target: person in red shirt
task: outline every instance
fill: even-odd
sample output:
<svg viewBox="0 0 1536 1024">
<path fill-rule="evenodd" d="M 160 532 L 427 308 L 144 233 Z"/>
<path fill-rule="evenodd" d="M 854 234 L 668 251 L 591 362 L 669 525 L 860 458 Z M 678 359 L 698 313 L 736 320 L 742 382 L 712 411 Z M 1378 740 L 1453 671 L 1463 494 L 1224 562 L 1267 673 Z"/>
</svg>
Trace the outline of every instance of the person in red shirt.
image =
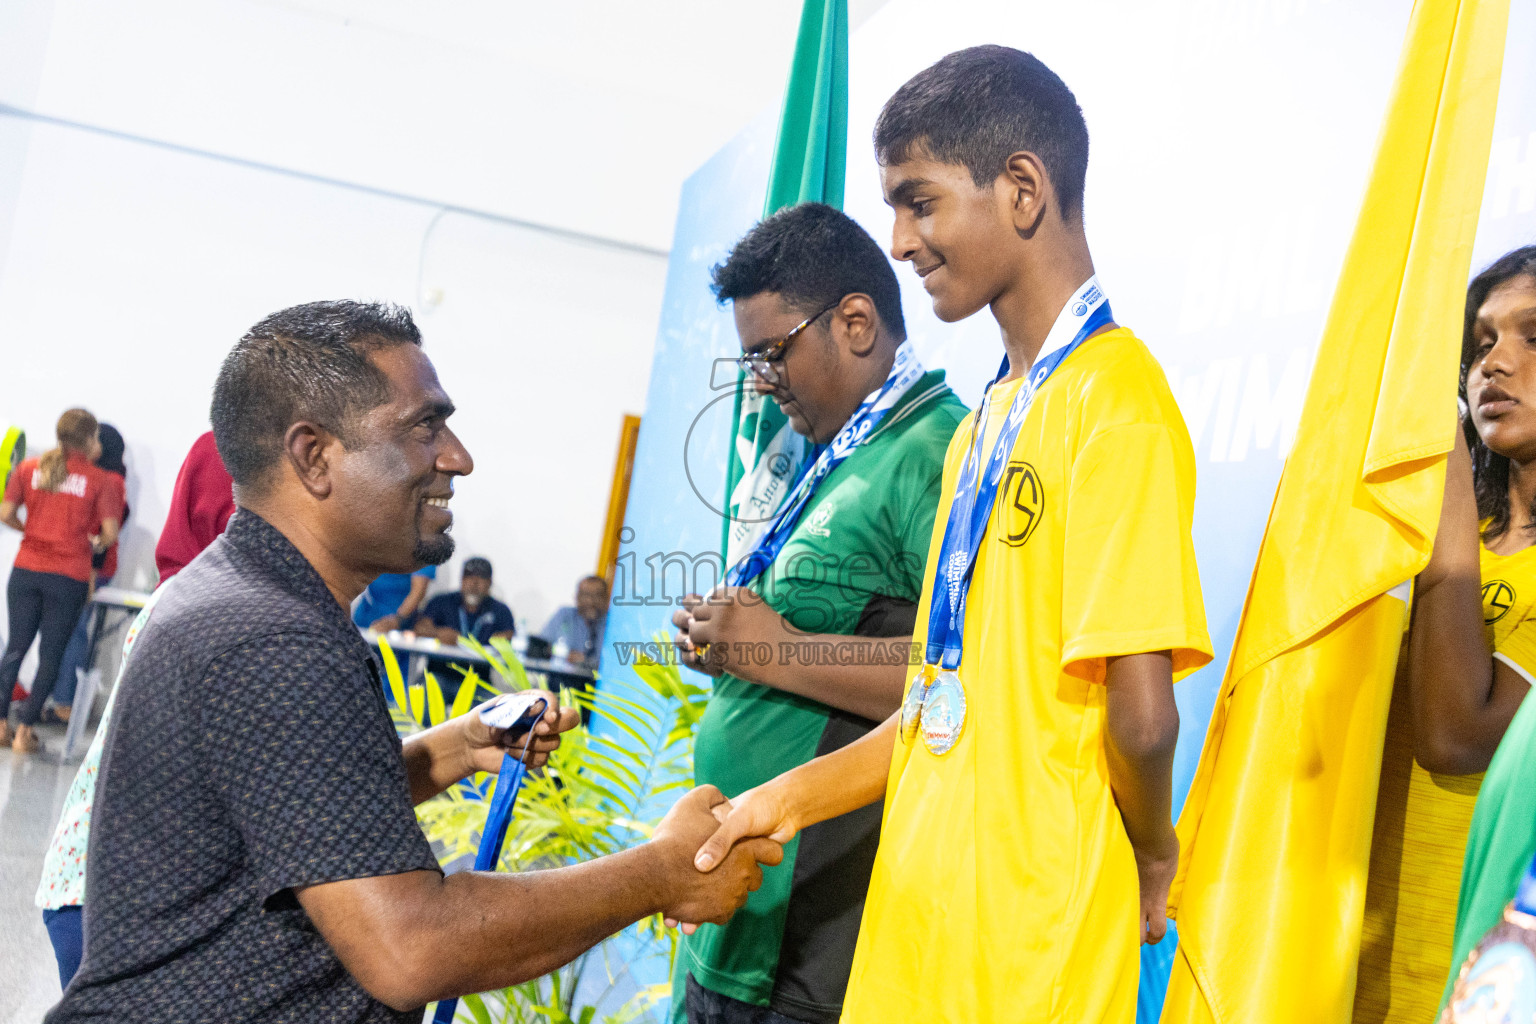
<svg viewBox="0 0 1536 1024">
<path fill-rule="evenodd" d="M 61 416 L 56 429 L 59 446 L 34 459 L 24 460 L 9 477 L 0 506 L 0 521 L 24 534 L 7 586 L 10 631 L 8 644 L 0 664 L 0 743 L 9 742 L 13 750 L 32 753 L 40 747 L 34 728 L 55 682 L 63 653 L 88 594 L 94 553 L 108 549 L 117 539 L 125 497 L 123 479 L 94 465 L 100 451 L 98 420 L 85 409 L 70 409 Z M 23 657 L 41 633 L 39 666 L 13 738 L 8 720 L 12 692 Z"/>
<path fill-rule="evenodd" d="M 87 601 L 68 643 L 59 668 L 50 704 L 42 713 L 42 722 L 67 723 L 70 717 L 78 679 L 78 670 L 91 668 L 85 661 L 92 650 L 91 640 L 93 612 L 91 604 L 95 589 L 110 584 L 117 570 L 119 544 L 115 544 L 93 556 L 93 587 L 88 593 Z M 97 467 L 124 479 L 126 485 L 125 442 L 120 432 L 110 424 L 104 422 L 99 425 L 99 444 L 101 453 L 95 461 Z M 120 526 L 126 527 L 131 516 L 131 508 L 125 500 Z M 22 699 L 20 694 L 13 690 L 13 699 Z M 98 616 L 97 628 L 102 625 Z"/>
<path fill-rule="evenodd" d="M 213 431 L 207 431 L 194 442 L 178 474 L 165 524 L 156 547 L 155 557 L 161 584 L 187 565 L 223 532 L 235 509 L 232 480 L 223 463 L 215 445 Z"/>
</svg>

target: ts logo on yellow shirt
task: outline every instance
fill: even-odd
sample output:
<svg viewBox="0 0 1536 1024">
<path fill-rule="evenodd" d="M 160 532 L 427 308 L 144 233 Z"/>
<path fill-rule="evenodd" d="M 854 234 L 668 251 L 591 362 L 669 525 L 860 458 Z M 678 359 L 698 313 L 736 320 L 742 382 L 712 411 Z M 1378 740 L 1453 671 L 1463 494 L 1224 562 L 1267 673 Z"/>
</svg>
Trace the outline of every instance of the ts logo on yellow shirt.
<svg viewBox="0 0 1536 1024">
<path fill-rule="evenodd" d="M 1491 624 L 1500 620 L 1510 610 L 1516 599 L 1515 590 L 1504 580 L 1493 580 L 1485 584 L 1482 589 L 1482 594 L 1486 624 Z"/>
<path fill-rule="evenodd" d="M 999 513 L 1002 519 L 999 539 L 1012 547 L 1022 546 L 1033 533 L 1043 516 L 1045 496 L 1039 474 L 1033 465 L 1022 460 L 1008 463 L 1000 488 Z"/>
</svg>

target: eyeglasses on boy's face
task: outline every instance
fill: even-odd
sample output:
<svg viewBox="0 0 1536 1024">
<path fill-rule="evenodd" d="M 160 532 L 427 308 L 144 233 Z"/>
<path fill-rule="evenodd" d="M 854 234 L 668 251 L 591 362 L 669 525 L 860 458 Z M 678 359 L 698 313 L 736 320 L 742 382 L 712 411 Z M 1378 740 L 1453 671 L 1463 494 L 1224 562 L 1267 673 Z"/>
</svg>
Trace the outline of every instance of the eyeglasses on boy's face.
<svg viewBox="0 0 1536 1024">
<path fill-rule="evenodd" d="M 816 320 L 842 303 L 841 297 L 827 305 L 792 329 L 782 338 L 762 350 L 746 353 L 735 360 L 743 374 L 751 373 L 768 385 L 775 386 L 781 382 L 780 368 L 792 343 Z"/>
</svg>

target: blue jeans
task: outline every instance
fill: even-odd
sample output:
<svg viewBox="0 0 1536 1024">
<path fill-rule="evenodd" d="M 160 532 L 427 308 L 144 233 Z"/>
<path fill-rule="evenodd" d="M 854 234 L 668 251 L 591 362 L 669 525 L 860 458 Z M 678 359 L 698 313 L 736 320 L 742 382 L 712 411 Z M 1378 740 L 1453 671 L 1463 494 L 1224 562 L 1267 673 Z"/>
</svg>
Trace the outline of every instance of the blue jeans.
<svg viewBox="0 0 1536 1024">
<path fill-rule="evenodd" d="M 89 670 L 90 666 L 85 663 L 86 655 L 90 645 L 90 626 L 97 609 L 94 605 L 87 603 L 71 636 L 62 658 L 52 697 L 55 706 L 70 707 L 73 702 L 78 682 L 76 670 L 81 668 Z"/>
<path fill-rule="evenodd" d="M 90 626 L 98 610 L 94 605 L 88 602 L 82 610 L 80 618 L 71 637 L 62 660 L 59 675 L 55 684 L 53 701 L 56 706 L 71 706 L 76 692 L 77 682 L 76 668 L 89 670 L 92 666 L 86 663 L 86 656 L 91 647 Z M 113 577 L 98 578 L 97 587 L 109 586 Z"/>
<path fill-rule="evenodd" d="M 55 955 L 58 966 L 61 988 L 66 988 L 78 969 L 81 961 L 83 948 L 83 907 L 76 905 L 43 911 L 43 917 Z"/>
</svg>

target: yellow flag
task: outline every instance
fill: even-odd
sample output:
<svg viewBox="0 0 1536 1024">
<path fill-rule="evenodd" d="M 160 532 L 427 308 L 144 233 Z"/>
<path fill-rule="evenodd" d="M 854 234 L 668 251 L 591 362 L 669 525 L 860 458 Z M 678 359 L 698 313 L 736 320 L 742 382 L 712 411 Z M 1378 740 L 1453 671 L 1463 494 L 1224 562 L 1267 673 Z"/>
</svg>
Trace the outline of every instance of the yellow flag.
<svg viewBox="0 0 1536 1024">
<path fill-rule="evenodd" d="M 1507 0 L 1419 0 L 1414 10 L 1369 185 L 1327 318 L 1295 443 L 1280 480 L 1200 764 L 1178 826 L 1183 852 L 1170 903 L 1180 930 L 1162 1024 L 1348 1024 L 1352 1008 L 1374 813 L 1386 722 L 1407 604 L 1393 591 L 1426 565 L 1440 508 L 1446 455 L 1451 449 L 1464 296 L 1492 133 L 1508 13 Z"/>
</svg>

